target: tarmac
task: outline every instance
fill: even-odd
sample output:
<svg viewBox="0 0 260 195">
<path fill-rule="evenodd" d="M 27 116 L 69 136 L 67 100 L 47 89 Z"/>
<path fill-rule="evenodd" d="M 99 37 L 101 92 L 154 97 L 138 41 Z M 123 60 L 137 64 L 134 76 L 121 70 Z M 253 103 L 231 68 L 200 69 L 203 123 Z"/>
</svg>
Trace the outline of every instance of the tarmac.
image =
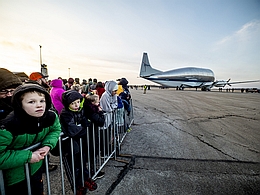
<svg viewBox="0 0 260 195">
<path fill-rule="evenodd" d="M 113 159 L 104 167 L 105 175 L 102 179 L 97 179 L 98 189 L 86 194 L 99 195 L 159 195 L 214 194 L 260 194 L 260 93 L 220 92 L 207 92 L 191 90 L 177 91 L 173 89 L 164 89 L 152 88 L 143 95 L 143 90 L 130 89 L 133 101 L 134 122 L 131 130 L 125 138 L 120 151 L 120 155 Z M 51 181 L 52 185 L 58 186 L 57 181 Z M 66 194 L 72 194 L 71 190 L 67 188 Z M 61 194 L 58 190 L 54 194 Z M 57 174 L 55 170 L 52 174 Z M 55 157 L 50 159 L 55 160 Z"/>
</svg>

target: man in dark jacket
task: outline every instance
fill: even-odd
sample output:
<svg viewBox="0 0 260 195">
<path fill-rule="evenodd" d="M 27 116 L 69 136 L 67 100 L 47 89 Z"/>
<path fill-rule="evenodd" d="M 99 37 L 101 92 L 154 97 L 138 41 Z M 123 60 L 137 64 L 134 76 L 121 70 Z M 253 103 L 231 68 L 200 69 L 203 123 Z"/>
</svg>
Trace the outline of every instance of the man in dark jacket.
<svg viewBox="0 0 260 195">
<path fill-rule="evenodd" d="M 5 118 L 13 109 L 11 105 L 11 100 L 13 93 L 13 92 L 18 86 L 22 84 L 22 82 L 18 77 L 8 70 L 4 68 L 0 68 L 0 120 Z"/>
</svg>

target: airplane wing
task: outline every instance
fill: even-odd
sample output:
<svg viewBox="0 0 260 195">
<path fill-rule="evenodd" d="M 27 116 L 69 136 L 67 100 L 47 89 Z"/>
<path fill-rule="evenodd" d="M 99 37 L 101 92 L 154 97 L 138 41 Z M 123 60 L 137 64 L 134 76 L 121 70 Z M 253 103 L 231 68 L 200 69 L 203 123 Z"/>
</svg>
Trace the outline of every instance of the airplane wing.
<svg viewBox="0 0 260 195">
<path fill-rule="evenodd" d="M 229 83 L 230 80 L 230 79 L 226 81 L 222 80 L 223 81 L 215 81 L 212 86 L 219 87 L 225 87 L 225 85 L 227 85 L 231 86 L 231 84 L 236 84 L 247 83 L 256 82 L 260 82 L 260 80 L 245 81 L 230 82 Z"/>
<path fill-rule="evenodd" d="M 256 82 L 260 82 L 260 80 L 255 80 L 253 81 L 243 81 L 233 82 L 229 82 L 229 84 L 234 84 L 243 83 L 247 83 Z"/>
</svg>

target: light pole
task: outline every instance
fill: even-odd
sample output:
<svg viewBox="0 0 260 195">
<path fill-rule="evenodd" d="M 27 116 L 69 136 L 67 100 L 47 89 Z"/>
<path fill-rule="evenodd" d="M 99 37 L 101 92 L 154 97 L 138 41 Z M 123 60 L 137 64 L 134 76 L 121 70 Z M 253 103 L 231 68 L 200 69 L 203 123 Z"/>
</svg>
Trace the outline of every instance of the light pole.
<svg viewBox="0 0 260 195">
<path fill-rule="evenodd" d="M 40 68 L 41 66 L 40 71 L 43 75 L 48 77 L 48 72 L 47 65 L 42 63 L 42 55 L 41 50 L 42 46 L 40 45 L 39 44 L 40 50 Z"/>
<path fill-rule="evenodd" d="M 70 79 L 70 68 L 68 68 L 69 76 Z"/>
<path fill-rule="evenodd" d="M 40 65 L 42 69 L 42 59 L 41 50 L 42 46 L 40 45 L 39 44 L 40 50 Z"/>
</svg>

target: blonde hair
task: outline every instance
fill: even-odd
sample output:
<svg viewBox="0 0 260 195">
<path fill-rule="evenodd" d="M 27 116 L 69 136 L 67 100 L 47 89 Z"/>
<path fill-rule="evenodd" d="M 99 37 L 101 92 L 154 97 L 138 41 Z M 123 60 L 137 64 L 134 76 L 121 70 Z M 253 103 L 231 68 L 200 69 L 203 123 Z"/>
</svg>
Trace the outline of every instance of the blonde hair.
<svg viewBox="0 0 260 195">
<path fill-rule="evenodd" d="M 100 97 L 96 94 L 87 94 L 86 97 L 87 100 L 91 102 L 94 102 Z"/>
<path fill-rule="evenodd" d="M 75 84 L 71 86 L 72 91 L 73 90 L 77 90 L 75 91 L 81 92 L 82 87 L 78 84 Z"/>
</svg>

